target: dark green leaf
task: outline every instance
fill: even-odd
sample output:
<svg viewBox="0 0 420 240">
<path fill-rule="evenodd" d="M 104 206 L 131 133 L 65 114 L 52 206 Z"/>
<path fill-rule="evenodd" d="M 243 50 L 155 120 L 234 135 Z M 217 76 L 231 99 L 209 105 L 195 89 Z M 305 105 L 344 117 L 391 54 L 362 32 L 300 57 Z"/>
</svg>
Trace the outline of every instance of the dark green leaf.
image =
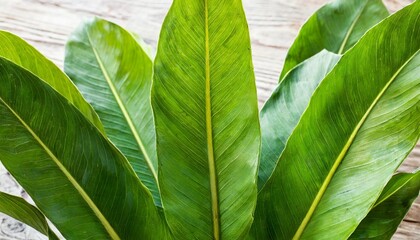
<svg viewBox="0 0 420 240">
<path fill-rule="evenodd" d="M 418 38 L 420 34 L 420 2 L 418 1 L 383 21 L 370 30 L 354 47 L 345 54 L 316 90 L 307 108 L 289 139 L 273 174 L 259 195 L 253 234 L 259 239 L 347 239 L 369 211 L 389 179 L 417 142 L 420 134 L 420 119 L 418 86 L 420 85 L 420 42 Z"/>
<path fill-rule="evenodd" d="M 15 196 L 2 192 L 0 192 L 0 212 L 4 213 L 28 225 L 47 236 L 51 239 L 58 239 L 58 237 L 53 233 L 49 227 L 47 222 L 43 214 L 35 207 L 26 202 L 25 200 L 19 197 Z"/>
<path fill-rule="evenodd" d="M 41 54 L 34 48 L 19 37 L 7 32 L 0 30 L 0 56 L 28 70 L 50 85 L 71 103 L 91 122 L 100 130 L 104 132 L 102 124 L 100 121 L 98 116 L 93 109 L 82 96 L 68 77 L 55 65 Z"/>
<path fill-rule="evenodd" d="M 389 15 L 387 10 L 381 0 L 338 0 L 327 4 L 314 13 L 302 27 L 297 37 L 288 52 L 280 79 L 281 81 L 287 72 L 306 59 L 325 49 L 334 53 L 342 54 L 354 45 L 362 36 L 367 30 Z"/>
<path fill-rule="evenodd" d="M 420 186 L 420 170 L 415 173 L 401 173 L 397 174 L 392 178 L 383 191 L 372 210 L 369 213 L 363 220 L 357 228 L 355 232 L 351 235 L 350 239 L 378 239 L 376 240 L 390 239 L 393 235 L 414 201 L 419 194 Z"/>
<path fill-rule="evenodd" d="M 66 99 L 44 82 L 31 73 L 7 60 L 0 57 L 0 159 L 9 171 L 31 196 L 39 208 L 54 224 L 67 239 L 143 239 L 160 238 L 164 229 L 150 193 L 140 182 L 128 162 L 118 150 Z"/>
<path fill-rule="evenodd" d="M 157 183 L 157 165 L 155 141 L 155 132 L 150 101 L 150 94 L 153 68 L 152 61 L 132 35 L 124 29 L 113 23 L 97 18 L 84 24 L 71 36 L 66 49 L 65 70 L 99 115 L 104 125 L 106 133 L 111 140 L 123 153 L 129 161 L 140 179 L 152 193 L 156 204 L 160 206 L 160 196 Z"/>
<path fill-rule="evenodd" d="M 272 173 L 291 133 L 296 126 L 302 114 L 306 108 L 314 91 L 321 81 L 335 65 L 341 56 L 325 51 L 323 51 L 308 59 L 298 65 L 288 73 L 284 79 L 274 91 L 263 107 L 260 113 L 260 117 L 262 137 L 262 145 L 258 183 L 259 189 L 261 189 Z"/>
<path fill-rule="evenodd" d="M 152 104 L 155 116 L 157 137 L 157 148 L 159 163 L 159 182 L 162 195 L 162 201 L 168 222 L 176 238 L 181 239 L 241 239 L 248 231 L 253 219 L 253 213 L 256 203 L 257 188 L 256 184 L 260 138 L 256 89 L 251 57 L 250 43 L 247 25 L 241 1 L 223 0 L 180 0 L 174 2 L 162 28 L 155 64 L 155 74 L 152 92 Z"/>
</svg>

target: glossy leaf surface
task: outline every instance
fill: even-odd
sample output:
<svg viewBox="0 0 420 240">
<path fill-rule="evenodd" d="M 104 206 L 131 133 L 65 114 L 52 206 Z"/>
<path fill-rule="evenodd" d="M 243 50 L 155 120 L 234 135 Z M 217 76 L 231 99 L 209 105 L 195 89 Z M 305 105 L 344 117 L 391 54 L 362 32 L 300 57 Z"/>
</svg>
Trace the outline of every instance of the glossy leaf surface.
<svg viewBox="0 0 420 240">
<path fill-rule="evenodd" d="M 54 224 L 67 239 L 136 239 L 140 236 L 145 239 L 160 238 L 164 229 L 150 193 L 140 182 L 128 162 L 116 148 L 69 102 L 44 82 L 29 72 L 7 60 L 0 57 L 0 159 L 7 169 L 31 196 L 39 208 Z"/>
<path fill-rule="evenodd" d="M 19 37 L 8 32 L 0 31 L 0 57 L 3 57 L 28 70 L 50 85 L 83 113 L 83 115 L 99 129 L 103 132 L 103 127 L 98 116 L 93 109 L 82 96 L 71 81 L 57 66 L 45 57 L 34 48 Z"/>
<path fill-rule="evenodd" d="M 399 173 L 394 176 L 387 185 L 373 208 L 360 224 L 357 228 L 355 232 L 351 235 L 350 239 L 376 239 L 380 240 L 385 239 L 390 239 L 396 231 L 401 222 L 409 210 L 413 202 L 419 194 L 420 188 L 420 170 L 415 173 Z"/>
<path fill-rule="evenodd" d="M 373 28 L 349 51 L 340 60 L 318 87 L 288 142 L 273 174 L 259 195 L 253 234 L 259 239 L 347 239 L 367 214 L 389 179 L 414 146 L 419 138 L 420 120 L 418 87 L 420 83 L 420 43 L 417 38 L 420 34 L 420 2 L 417 1 L 382 22 Z"/>
<path fill-rule="evenodd" d="M 174 2 L 164 22 L 160 38 L 155 64 L 155 74 L 152 92 L 152 103 L 155 117 L 157 137 L 157 149 L 159 161 L 159 181 L 163 204 L 168 222 L 175 237 L 181 239 L 240 239 L 247 233 L 252 222 L 256 200 L 257 188 L 256 184 L 260 137 L 256 89 L 252 64 L 248 28 L 240 0 L 180 0 Z"/>
<path fill-rule="evenodd" d="M 298 123 L 301 116 L 307 106 L 314 91 L 321 81 L 335 65 L 340 58 L 340 56 L 324 50 L 303 62 L 290 71 L 274 91 L 263 107 L 260 113 L 260 118 L 262 138 L 262 146 L 259 170 L 258 186 L 260 190 L 271 175 L 291 133 Z"/>
<path fill-rule="evenodd" d="M 290 48 L 286 57 L 285 63 L 280 77 L 280 81 L 293 67 L 324 49 L 337 54 L 342 54 L 354 45 L 362 36 L 366 31 L 389 15 L 388 11 L 381 0 L 337 0 L 325 5 L 312 15 L 302 27 L 294 42 Z"/>
<path fill-rule="evenodd" d="M 26 202 L 25 200 L 19 197 L 15 196 L 2 192 L 0 192 L 0 212 L 1 212 L 10 216 L 17 220 L 22 222 L 28 225 L 47 236 L 51 239 L 58 239 L 56 235 L 51 231 L 43 214 L 35 207 Z"/>
<path fill-rule="evenodd" d="M 82 25 L 73 34 L 67 43 L 65 63 L 65 71 L 77 86 L 99 115 L 104 125 L 106 133 L 113 143 L 122 151 L 129 161 L 140 179 L 152 193 L 156 204 L 160 206 L 160 196 L 157 183 L 157 165 L 155 141 L 155 133 L 150 98 L 153 65 L 151 60 L 133 36 L 128 32 L 114 23 L 99 19 L 95 19 Z"/>
</svg>

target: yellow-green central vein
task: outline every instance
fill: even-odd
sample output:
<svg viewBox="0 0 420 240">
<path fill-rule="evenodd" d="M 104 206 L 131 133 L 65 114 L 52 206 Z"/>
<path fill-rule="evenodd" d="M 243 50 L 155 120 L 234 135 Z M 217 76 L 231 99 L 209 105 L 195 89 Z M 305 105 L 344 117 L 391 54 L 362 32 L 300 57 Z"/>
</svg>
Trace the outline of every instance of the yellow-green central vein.
<svg viewBox="0 0 420 240">
<path fill-rule="evenodd" d="M 134 124 L 128 112 L 117 91 L 115 86 L 112 81 L 104 65 L 103 64 L 102 60 L 100 58 L 98 53 L 93 45 L 88 32 L 87 33 L 88 39 L 93 51 L 97 61 L 103 74 L 106 81 L 109 86 L 114 97 L 123 114 L 136 141 L 139 147 L 141 152 L 142 152 L 146 162 L 156 182 L 157 183 L 158 183 L 158 179 L 156 171 L 153 166 L 152 162 L 140 137 Z"/>
<path fill-rule="evenodd" d="M 360 129 L 373 109 L 379 101 L 389 87 L 404 68 L 419 52 L 419 50 L 411 56 L 395 73 L 383 88 L 376 98 L 374 100 L 355 128 L 343 148 L 339 155 L 335 161 L 331 169 L 323 183 L 320 189 L 306 215 L 294 236 L 292 240 L 296 240 L 300 238 L 322 198 L 328 187 L 332 179 L 340 164 L 344 158 L 347 153 L 357 134 Z"/>
<path fill-rule="evenodd" d="M 358 14 L 352 23 L 346 34 L 345 38 L 344 38 L 342 43 L 338 52 L 339 55 L 343 54 L 344 50 L 345 47 L 349 39 L 351 34 L 353 31 L 355 26 L 362 14 L 367 4 L 367 1 L 364 6 Z"/>
<path fill-rule="evenodd" d="M 209 31 L 208 0 L 205 0 L 205 66 L 205 90 L 206 112 L 206 124 L 207 140 L 208 160 L 209 166 L 210 184 L 212 207 L 212 212 L 213 232 L 214 240 L 220 240 L 220 228 L 219 213 L 218 196 L 217 183 L 216 166 L 215 162 L 213 144 L 212 121 L 211 105 L 210 82 L 210 60 L 209 37 Z"/>
<path fill-rule="evenodd" d="M 69 181 L 88 205 L 97 217 L 108 233 L 112 239 L 116 240 L 120 240 L 120 238 L 108 221 L 90 197 L 73 177 L 67 169 L 39 137 L 23 119 L 0 97 L 0 102 L 2 102 L 11 113 L 12 113 L 39 144 L 58 167 L 62 173 L 66 176 Z"/>
</svg>

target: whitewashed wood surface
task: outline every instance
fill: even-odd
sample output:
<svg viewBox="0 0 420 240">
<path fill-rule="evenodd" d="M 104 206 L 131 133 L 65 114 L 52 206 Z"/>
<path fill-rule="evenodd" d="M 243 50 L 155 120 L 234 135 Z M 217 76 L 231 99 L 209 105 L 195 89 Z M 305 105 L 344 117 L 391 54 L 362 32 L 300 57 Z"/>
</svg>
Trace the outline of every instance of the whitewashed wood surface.
<svg viewBox="0 0 420 240">
<path fill-rule="evenodd" d="M 64 47 L 67 38 L 80 22 L 93 16 L 99 16 L 115 22 L 140 35 L 145 42 L 155 47 L 158 39 L 159 31 L 165 15 L 170 6 L 171 0 L 0 0 L 0 29 L 7 30 L 20 36 L 30 43 L 59 66 L 63 67 Z M 243 0 L 246 13 L 249 23 L 254 64 L 256 75 L 260 106 L 268 97 L 275 86 L 288 48 L 297 34 L 302 23 L 317 9 L 328 1 L 324 0 Z M 45 239 L 34 230 L 18 222 L 0 214 L 0 239 Z M 395 235 L 393 239 L 420 239 L 420 199 L 419 197 Z M 0 190 L 24 197 L 28 199 L 27 195 L 1 166 L 0 171 Z M 420 145 L 418 144 L 399 171 L 411 172 L 420 166 Z M 389 9 L 393 12 L 410 3 L 413 0 L 383 0 Z"/>
</svg>

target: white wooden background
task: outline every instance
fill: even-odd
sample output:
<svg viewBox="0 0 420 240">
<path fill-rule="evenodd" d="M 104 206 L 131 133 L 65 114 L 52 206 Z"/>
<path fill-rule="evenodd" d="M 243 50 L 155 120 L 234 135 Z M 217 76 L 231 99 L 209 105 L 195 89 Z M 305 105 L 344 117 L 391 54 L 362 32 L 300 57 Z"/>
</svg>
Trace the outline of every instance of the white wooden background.
<svg viewBox="0 0 420 240">
<path fill-rule="evenodd" d="M 68 36 L 83 19 L 87 19 L 93 16 L 99 16 L 115 22 L 134 32 L 138 33 L 145 41 L 155 47 L 163 19 L 170 5 L 171 0 L 0 0 L 0 29 L 7 30 L 20 36 L 32 44 L 45 55 L 61 67 L 63 67 L 64 45 Z M 291 44 L 303 22 L 317 9 L 328 1 L 324 0 L 243 0 L 249 24 L 260 105 L 266 100 L 276 84 L 288 48 Z M 36 233 L 36 231 L 12 219 L 0 215 L 0 239 L 42 239 L 42 235 Z M 394 237 L 396 239 L 420 239 L 420 199 L 419 197 Z M 25 193 L 3 168 L 0 168 L 0 190 L 27 197 Z M 399 171 L 411 172 L 420 166 L 420 147 L 419 143 Z M 383 0 L 389 9 L 393 12 L 410 3 L 413 0 Z"/>
</svg>

